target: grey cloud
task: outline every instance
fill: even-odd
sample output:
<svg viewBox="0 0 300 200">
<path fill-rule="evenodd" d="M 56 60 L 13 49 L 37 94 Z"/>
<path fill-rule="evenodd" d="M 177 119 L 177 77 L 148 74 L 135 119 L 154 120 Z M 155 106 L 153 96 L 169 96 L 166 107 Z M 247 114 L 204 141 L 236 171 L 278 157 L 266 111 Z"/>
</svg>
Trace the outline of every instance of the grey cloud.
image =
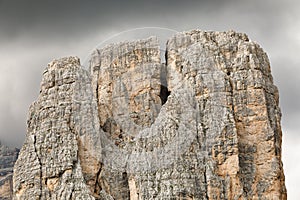
<svg viewBox="0 0 300 200">
<path fill-rule="evenodd" d="M 160 1 L 156 0 L 148 1 L 139 1 L 135 0 L 131 1 L 90 1 L 86 2 L 77 0 L 73 1 L 39 1 L 35 0 L 21 1 L 2 1 L 0 9 L 0 20 L 1 28 L 0 33 L 8 39 L 14 39 L 19 37 L 24 34 L 28 34 L 28 38 L 33 33 L 32 37 L 38 36 L 40 38 L 44 38 L 48 40 L 54 40 L 58 39 L 71 40 L 83 34 L 90 33 L 96 30 L 103 29 L 115 29 L 123 30 L 129 27 L 135 27 L 157 25 L 157 24 L 166 26 L 170 23 L 184 18 L 194 9 L 196 15 L 206 14 L 208 10 L 212 10 L 213 5 L 221 6 L 223 1 L 171 1 Z M 182 24 L 174 24 L 175 29 L 182 27 Z M 197 16 L 194 20 L 197 20 Z"/>
<path fill-rule="evenodd" d="M 32 57 L 32 61 L 21 67 L 41 69 L 53 58 L 72 54 L 84 57 L 90 49 L 98 44 L 104 39 L 103 35 L 109 36 L 109 32 L 115 32 L 145 25 L 150 25 L 169 27 L 178 30 L 186 30 L 195 28 L 219 30 L 234 29 L 240 31 L 247 32 L 252 39 L 258 41 L 271 56 L 281 53 L 281 49 L 289 44 L 282 42 L 286 35 L 286 14 L 291 8 L 290 2 L 281 3 L 280 1 L 237 1 L 171 1 L 149 1 L 145 2 L 139 1 L 90 1 L 86 4 L 81 1 L 59 1 L 13 1 L 3 0 L 0 5 L 0 22 L 1 28 L 0 33 L 1 48 L 8 53 L 6 57 L 1 56 L 2 60 L 10 60 L 23 51 L 29 52 L 28 57 Z M 280 87 L 282 96 L 295 95 L 289 93 L 289 88 L 296 84 L 288 84 L 292 81 L 297 82 L 295 77 L 288 81 L 284 80 L 287 76 L 282 73 L 282 63 L 275 58 L 272 62 L 273 72 Z M 283 107 L 290 111 L 298 112 L 291 108 L 297 103 L 291 103 L 291 99 L 298 99 L 282 97 Z M 45 58 L 42 62 L 38 62 L 38 56 Z M 20 64 L 12 66 L 16 68 L 23 64 L 20 57 Z M 295 65 L 292 70 L 287 70 L 288 74 L 293 72 Z M 39 77 L 41 75 L 36 73 L 35 76 Z M 24 78 L 25 83 L 29 80 Z M 286 42 L 291 43 L 292 39 Z"/>
<path fill-rule="evenodd" d="M 23 63 L 19 57 L 20 62 L 11 66 L 17 68 L 25 64 L 22 68 L 32 68 L 39 69 L 33 73 L 35 77 L 39 77 L 41 69 L 53 58 L 71 54 L 83 57 L 102 40 L 111 33 L 141 26 L 159 26 L 171 28 L 178 30 L 186 30 L 196 28 L 214 30 L 224 30 L 233 29 L 248 33 L 251 39 L 258 41 L 269 54 L 272 59 L 272 67 L 274 76 L 279 85 L 282 96 L 282 107 L 290 112 L 299 112 L 294 107 L 298 98 L 297 93 L 290 93 L 290 87 L 294 89 L 298 82 L 296 77 L 289 78 L 294 74 L 295 65 L 290 69 L 283 70 L 282 66 L 287 64 L 275 58 L 283 49 L 292 43 L 292 39 L 284 40 L 287 36 L 286 29 L 288 24 L 286 14 L 292 7 L 289 1 L 283 3 L 279 1 L 237 1 L 171 1 L 149 1 L 145 2 L 139 1 L 90 1 L 86 3 L 79 1 L 28 1 L 3 1 L 0 5 L 0 22 L 1 28 L 0 32 L 1 50 L 8 56 L 1 55 L 1 60 L 14 60 L 22 51 L 27 52 L 27 56 L 31 58 L 31 62 Z M 26 84 L 30 78 L 22 77 L 21 80 Z M 284 53 L 283 58 L 297 61 L 297 57 L 286 58 Z M 30 94 L 30 100 L 35 98 Z M 292 95 L 296 98 L 288 98 Z M 287 73 L 292 75 L 286 77 Z"/>
</svg>

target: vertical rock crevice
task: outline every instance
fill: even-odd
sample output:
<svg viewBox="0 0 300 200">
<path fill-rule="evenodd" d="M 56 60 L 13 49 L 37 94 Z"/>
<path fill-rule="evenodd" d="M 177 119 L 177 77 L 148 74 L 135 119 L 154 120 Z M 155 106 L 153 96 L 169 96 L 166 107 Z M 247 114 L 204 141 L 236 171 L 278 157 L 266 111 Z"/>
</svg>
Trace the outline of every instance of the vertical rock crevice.
<svg viewBox="0 0 300 200">
<path fill-rule="evenodd" d="M 170 94 L 171 93 L 168 88 L 167 77 L 167 65 L 164 63 L 161 64 L 160 81 L 160 92 L 159 96 L 161 100 L 161 105 L 164 105 L 167 101 L 168 97 Z M 167 56 L 166 54 L 166 58 L 167 60 Z"/>
</svg>

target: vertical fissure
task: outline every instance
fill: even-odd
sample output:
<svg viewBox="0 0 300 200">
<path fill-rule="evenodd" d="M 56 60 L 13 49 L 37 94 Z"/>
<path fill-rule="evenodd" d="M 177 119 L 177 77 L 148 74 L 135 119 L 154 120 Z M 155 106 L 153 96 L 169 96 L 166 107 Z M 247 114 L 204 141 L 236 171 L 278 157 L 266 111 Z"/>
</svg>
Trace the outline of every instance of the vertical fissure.
<svg viewBox="0 0 300 200">
<path fill-rule="evenodd" d="M 171 92 L 168 90 L 167 75 L 167 67 L 166 63 L 162 63 L 161 66 L 160 80 L 161 84 L 160 89 L 160 95 L 159 95 L 161 100 L 161 104 L 163 105 L 167 102 L 168 96 L 169 96 Z"/>
<path fill-rule="evenodd" d="M 40 181 L 39 179 L 40 187 L 39 198 L 43 197 L 42 196 L 42 183 L 43 185 L 42 180 L 42 165 L 41 160 L 38 154 L 36 144 L 36 137 L 34 134 L 32 138 L 33 140 L 33 144 L 34 150 L 36 154 L 38 163 L 39 163 L 39 169 Z"/>
</svg>

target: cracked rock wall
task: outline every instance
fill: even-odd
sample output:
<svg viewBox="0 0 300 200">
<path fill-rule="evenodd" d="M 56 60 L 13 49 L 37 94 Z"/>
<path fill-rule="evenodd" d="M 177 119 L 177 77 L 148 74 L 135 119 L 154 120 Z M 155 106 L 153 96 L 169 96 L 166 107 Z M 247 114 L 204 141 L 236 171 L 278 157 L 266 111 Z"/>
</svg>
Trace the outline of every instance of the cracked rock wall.
<svg viewBox="0 0 300 200">
<path fill-rule="evenodd" d="M 13 183 L 12 184 L 13 171 L 13 167 L 18 155 L 19 151 L 20 150 L 16 148 L 14 149 L 8 147 L 0 143 L 0 199 L 3 200 L 7 200 L 12 199 L 13 191 L 12 187 Z"/>
<path fill-rule="evenodd" d="M 59 60 L 55 60 L 51 63 L 49 63 L 43 75 L 40 94 L 36 102 L 32 104 L 29 110 L 28 121 L 28 130 L 25 141 L 14 169 L 14 191 L 15 199 L 94 199 L 89 193 L 86 183 L 83 176 L 82 169 L 78 155 L 78 149 L 81 132 L 85 127 L 77 127 L 82 120 L 81 118 L 89 117 L 89 115 L 78 115 L 78 111 L 82 103 L 82 99 L 77 99 L 77 90 L 79 90 L 79 85 L 85 85 L 84 79 L 87 75 L 85 71 L 81 69 L 78 58 L 74 57 L 69 57 Z M 88 102 L 84 106 L 89 106 Z"/>
<path fill-rule="evenodd" d="M 249 40 L 246 35 L 233 32 L 212 32 L 192 31 L 175 35 L 168 43 L 167 47 L 168 55 L 167 66 L 169 86 L 170 91 L 176 88 L 179 82 L 185 82 L 192 87 L 198 104 L 199 126 L 201 125 L 199 136 L 203 138 L 204 151 L 208 154 L 206 163 L 210 167 L 206 168 L 207 186 L 207 199 L 286 199 L 286 192 L 284 184 L 284 178 L 281 160 L 281 143 L 280 110 L 278 106 L 278 91 L 272 79 L 268 58 L 259 45 Z"/>
<path fill-rule="evenodd" d="M 91 56 L 89 72 L 80 67 L 79 58 L 69 57 L 56 60 L 49 64 L 44 73 L 39 97 L 30 109 L 28 119 L 28 133 L 15 167 L 14 178 L 14 199 L 21 199 L 165 199 L 287 199 L 281 159 L 281 143 L 280 110 L 278 106 L 278 91 L 272 80 L 269 61 L 265 52 L 254 42 L 250 41 L 246 35 L 232 31 L 224 32 L 194 31 L 178 33 L 168 40 L 166 50 L 166 63 L 161 64 L 159 41 L 154 37 L 137 41 L 114 44 L 95 50 Z"/>
</svg>

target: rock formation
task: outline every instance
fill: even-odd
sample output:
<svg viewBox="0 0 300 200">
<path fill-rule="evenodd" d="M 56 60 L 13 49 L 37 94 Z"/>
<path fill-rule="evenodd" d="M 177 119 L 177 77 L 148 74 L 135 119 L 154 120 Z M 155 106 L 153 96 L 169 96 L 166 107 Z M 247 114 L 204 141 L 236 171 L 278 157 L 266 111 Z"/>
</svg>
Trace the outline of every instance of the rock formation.
<svg viewBox="0 0 300 200">
<path fill-rule="evenodd" d="M 13 169 L 14 164 L 17 159 L 18 154 L 19 150 L 17 149 L 13 149 L 1 144 L 1 141 L 0 143 L 0 199 L 3 200 L 8 200 L 12 199 L 13 191 L 12 185 Z"/>
<path fill-rule="evenodd" d="M 29 111 L 27 136 L 14 169 L 14 199 L 150 199 L 287 199 L 281 157 L 281 143 L 280 110 L 278 106 L 278 90 L 273 83 L 267 54 L 254 42 L 250 41 L 246 35 L 232 31 L 224 32 L 208 32 L 196 30 L 177 34 L 168 40 L 166 50 L 166 63 L 161 63 L 159 42 L 155 37 L 137 41 L 114 44 L 95 50 L 91 56 L 89 72 L 81 67 L 78 57 L 67 57 L 50 62 L 44 73 L 39 97 L 31 106 Z"/>
</svg>

